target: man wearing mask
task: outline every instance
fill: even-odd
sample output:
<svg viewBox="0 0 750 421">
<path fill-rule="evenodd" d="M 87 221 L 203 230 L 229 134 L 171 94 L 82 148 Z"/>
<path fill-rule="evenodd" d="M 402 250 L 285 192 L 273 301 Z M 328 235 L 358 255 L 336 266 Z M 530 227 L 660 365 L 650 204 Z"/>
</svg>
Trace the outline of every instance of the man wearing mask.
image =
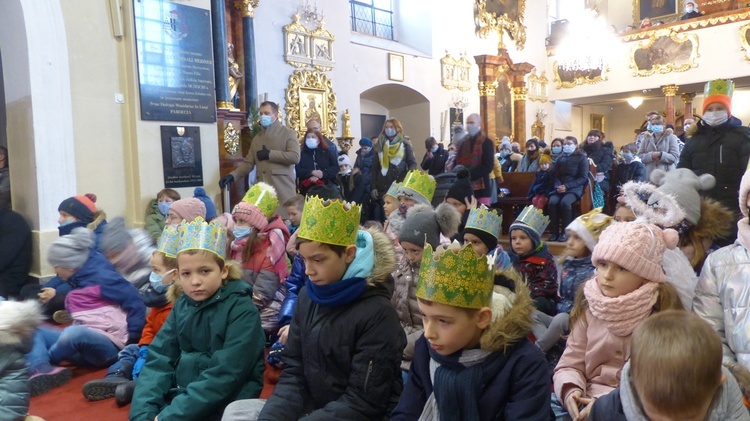
<svg viewBox="0 0 750 421">
<path fill-rule="evenodd" d="M 495 157 L 494 154 L 494 143 L 481 130 L 481 122 L 479 114 L 474 113 L 468 117 L 466 125 L 466 130 L 469 136 L 459 145 L 456 157 L 456 165 L 462 165 L 469 169 L 474 195 L 479 203 L 489 206 L 491 194 L 490 187 L 489 174 L 493 170 Z"/>
<path fill-rule="evenodd" d="M 651 133 L 651 124 L 650 122 L 653 117 L 662 115 L 657 111 L 650 111 L 646 116 L 646 123 L 647 121 L 646 131 L 639 133 L 636 140 L 635 145 L 636 143 L 636 148 L 639 148 L 641 143 L 646 135 L 650 133 Z"/>
<path fill-rule="evenodd" d="M 261 131 L 252 141 L 249 152 L 244 161 L 234 171 L 220 179 L 219 186 L 224 189 L 236 180 L 247 176 L 253 169 L 257 169 L 256 181 L 268 183 L 275 188 L 280 205 L 296 194 L 294 169 L 300 158 L 300 145 L 295 131 L 282 125 L 278 118 L 278 104 L 268 101 L 264 101 L 259 108 Z M 286 217 L 286 210 L 280 206 L 277 212 Z"/>
<path fill-rule="evenodd" d="M 731 114 L 731 101 L 734 85 L 731 80 L 717 79 L 706 84 L 702 119 L 687 130 L 688 141 L 680 157 L 678 168 L 688 168 L 698 175 L 711 174 L 716 178 L 715 188 L 706 191 L 704 195 L 717 201 L 733 211 L 737 219 L 741 217 L 738 199 L 739 186 L 750 157 L 750 128 L 744 127 L 739 119 Z M 736 237 L 736 226 L 732 237 L 719 242 L 721 246 L 731 244 Z"/>
<path fill-rule="evenodd" d="M 685 4 L 685 9 L 684 7 L 685 14 L 681 16 L 680 20 L 685 20 L 693 18 L 702 16 L 702 15 L 697 9 L 697 4 L 693 1 L 687 1 Z"/>
</svg>

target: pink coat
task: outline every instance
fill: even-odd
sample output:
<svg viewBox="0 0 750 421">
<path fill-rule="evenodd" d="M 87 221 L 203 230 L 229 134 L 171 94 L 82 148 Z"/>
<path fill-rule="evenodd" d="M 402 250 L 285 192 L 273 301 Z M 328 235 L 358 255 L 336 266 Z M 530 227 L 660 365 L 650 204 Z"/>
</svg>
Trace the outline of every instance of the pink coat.
<svg viewBox="0 0 750 421">
<path fill-rule="evenodd" d="M 555 370 L 553 377 L 555 393 L 563 404 L 568 395 L 576 390 L 583 390 L 583 397 L 592 397 L 597 398 L 610 392 L 619 386 L 622 369 L 630 356 L 632 335 L 621 337 L 615 335 L 609 331 L 602 321 L 594 316 L 590 311 L 585 310 L 586 321 L 580 320 L 576 323 L 568 340 L 566 348 Z"/>
</svg>

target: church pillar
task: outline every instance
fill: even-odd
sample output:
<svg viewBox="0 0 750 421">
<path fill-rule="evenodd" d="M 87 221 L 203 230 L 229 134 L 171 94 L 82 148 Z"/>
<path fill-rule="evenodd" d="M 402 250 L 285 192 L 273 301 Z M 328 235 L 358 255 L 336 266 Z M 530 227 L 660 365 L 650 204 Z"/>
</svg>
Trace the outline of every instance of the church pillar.
<svg viewBox="0 0 750 421">
<path fill-rule="evenodd" d="M 211 0 L 211 11 L 212 31 L 216 94 L 217 108 L 229 109 L 233 108 L 229 100 L 228 71 L 227 46 L 225 7 L 225 0 Z"/>
<path fill-rule="evenodd" d="M 681 98 L 683 102 L 684 108 L 684 119 L 693 118 L 694 113 L 693 112 L 693 105 L 692 103 L 697 93 L 690 93 L 686 92 L 681 94 Z"/>
<path fill-rule="evenodd" d="M 501 62 L 500 57 L 489 55 L 474 56 L 479 68 L 479 82 L 478 86 L 480 99 L 480 114 L 482 121 L 482 127 L 488 137 L 494 140 L 497 136 L 496 131 L 496 103 L 495 92 L 497 85 L 496 81 L 498 68 Z"/>
<path fill-rule="evenodd" d="M 254 9 L 259 6 L 259 0 L 234 0 L 234 6 L 242 14 L 242 22 L 243 42 L 244 86 L 245 110 L 249 113 L 252 108 L 258 108 L 256 102 L 258 97 L 257 84 L 257 76 L 255 52 L 254 15 Z"/>
<path fill-rule="evenodd" d="M 666 124 L 674 125 L 675 119 L 675 109 L 674 98 L 679 89 L 678 85 L 671 84 L 662 86 L 662 90 L 665 95 L 666 105 Z"/>
<path fill-rule="evenodd" d="M 524 62 L 511 65 L 507 73 L 510 79 L 513 92 L 514 115 L 513 122 L 513 128 L 514 140 L 521 144 L 525 144 L 526 137 L 526 102 L 528 95 L 528 91 L 525 80 L 527 74 L 530 73 L 534 66 Z"/>
</svg>

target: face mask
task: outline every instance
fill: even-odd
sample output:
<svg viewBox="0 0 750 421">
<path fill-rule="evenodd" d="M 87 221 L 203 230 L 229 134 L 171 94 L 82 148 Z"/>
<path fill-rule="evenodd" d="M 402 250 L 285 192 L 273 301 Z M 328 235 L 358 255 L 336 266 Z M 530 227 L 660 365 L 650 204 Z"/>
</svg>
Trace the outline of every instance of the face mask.
<svg viewBox="0 0 750 421">
<path fill-rule="evenodd" d="M 508 151 L 503 151 L 499 153 L 502 158 L 507 158 L 510 154 L 510 152 Z"/>
<path fill-rule="evenodd" d="M 273 122 L 273 117 L 269 115 L 262 115 L 260 118 L 260 122 L 261 126 L 268 128 Z"/>
<path fill-rule="evenodd" d="M 651 127 L 651 131 L 654 133 L 662 133 L 664 130 L 664 126 L 658 125 L 654 125 Z"/>
<path fill-rule="evenodd" d="M 352 168 L 347 166 L 345 169 L 340 169 L 339 174 L 343 176 L 350 174 L 352 170 L 350 169 Z"/>
<path fill-rule="evenodd" d="M 552 153 L 554 154 L 558 154 L 562 153 L 562 147 L 552 147 Z"/>
<path fill-rule="evenodd" d="M 564 145 L 563 148 L 563 153 L 566 154 L 571 154 L 575 152 L 576 146 L 574 145 Z"/>
<path fill-rule="evenodd" d="M 60 222 L 59 225 L 60 227 L 64 227 L 71 224 L 75 222 L 75 221 L 71 219 Z"/>
<path fill-rule="evenodd" d="M 241 239 L 246 237 L 250 234 L 252 230 L 251 227 L 245 226 L 236 226 L 233 230 L 233 234 L 236 239 Z"/>
<path fill-rule="evenodd" d="M 368 147 L 361 147 L 361 150 L 363 154 L 367 154 L 369 152 L 370 148 Z"/>
<path fill-rule="evenodd" d="M 724 123 L 728 120 L 728 112 L 719 110 L 721 111 L 716 111 L 706 112 L 703 117 L 704 122 L 711 126 L 716 126 L 720 125 Z"/>
<path fill-rule="evenodd" d="M 527 149 L 526 153 L 529 157 L 535 154 L 536 152 L 536 150 L 529 150 Z"/>
<path fill-rule="evenodd" d="M 153 289 L 158 293 L 162 293 L 166 291 L 170 286 L 163 284 L 163 278 L 175 270 L 176 269 L 172 269 L 164 274 L 165 275 L 160 275 L 154 272 L 151 272 L 149 279 L 150 284 Z"/>
<path fill-rule="evenodd" d="M 170 207 L 172 202 L 158 202 L 158 208 L 159 212 L 166 216 L 168 215 Z"/>
<path fill-rule="evenodd" d="M 435 146 L 431 149 L 432 153 L 436 153 L 437 152 L 439 148 L 438 146 Z"/>
<path fill-rule="evenodd" d="M 389 137 L 394 137 L 396 134 L 396 130 L 393 128 L 386 128 L 385 131 L 386 136 Z"/>
<path fill-rule="evenodd" d="M 633 154 L 629 152 L 623 152 L 622 155 L 623 159 L 629 161 L 633 159 Z"/>
<path fill-rule="evenodd" d="M 466 128 L 470 136 L 472 136 L 472 137 L 479 133 L 480 129 L 479 126 L 471 124 L 472 125 L 467 124 Z"/>
<path fill-rule="evenodd" d="M 692 13 L 694 9 L 691 7 L 686 7 L 685 10 L 686 13 Z"/>
<path fill-rule="evenodd" d="M 305 142 L 306 146 L 310 149 L 315 149 L 318 147 L 319 141 L 317 138 L 307 138 Z"/>
</svg>

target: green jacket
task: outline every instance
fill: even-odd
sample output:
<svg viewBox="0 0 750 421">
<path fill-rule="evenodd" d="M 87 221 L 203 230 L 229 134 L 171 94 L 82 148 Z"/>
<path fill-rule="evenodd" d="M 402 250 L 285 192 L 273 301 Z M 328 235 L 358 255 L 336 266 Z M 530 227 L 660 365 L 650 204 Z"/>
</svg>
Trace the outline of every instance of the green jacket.
<svg viewBox="0 0 750 421">
<path fill-rule="evenodd" d="M 157 199 L 152 199 L 148 207 L 145 219 L 145 228 L 157 244 L 166 223 L 166 217 L 159 211 Z"/>
<path fill-rule="evenodd" d="M 227 286 L 222 287 L 209 299 L 203 302 L 196 302 L 184 294 L 176 300 L 172 311 L 149 347 L 146 364 L 139 377 L 131 407 L 130 421 L 153 420 L 157 415 L 160 421 L 198 421 L 207 419 L 210 415 L 221 414 L 225 406 L 235 400 L 257 398 L 262 390 L 264 364 L 263 355 L 265 340 L 261 327 L 259 314 L 252 300 L 252 289 L 247 283 L 240 281 L 230 281 Z"/>
</svg>

